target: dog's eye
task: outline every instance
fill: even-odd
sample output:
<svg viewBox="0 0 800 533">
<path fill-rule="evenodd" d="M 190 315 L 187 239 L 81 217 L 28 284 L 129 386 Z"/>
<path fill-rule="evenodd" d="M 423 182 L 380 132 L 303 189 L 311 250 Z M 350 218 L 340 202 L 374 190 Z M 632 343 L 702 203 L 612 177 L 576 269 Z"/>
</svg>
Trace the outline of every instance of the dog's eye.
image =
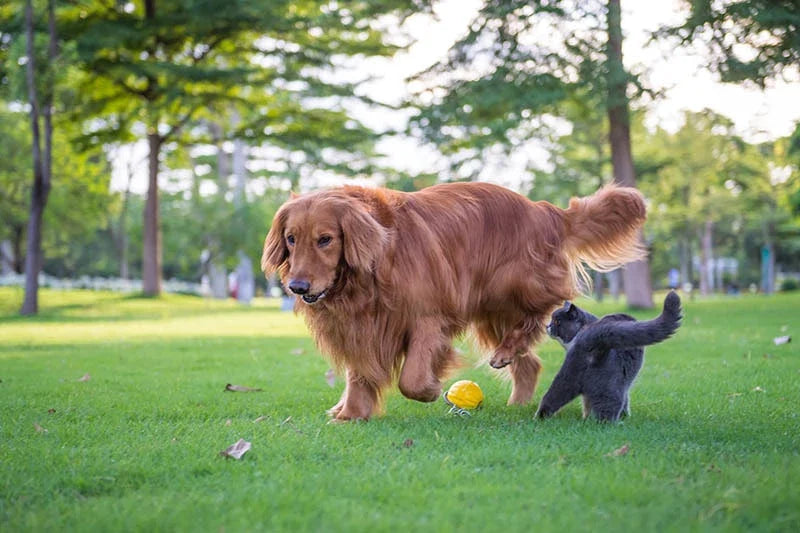
<svg viewBox="0 0 800 533">
<path fill-rule="evenodd" d="M 318 239 L 318 246 L 321 248 L 327 246 L 332 241 L 332 237 L 328 236 L 323 236 Z"/>
<path fill-rule="evenodd" d="M 287 243 L 291 246 L 293 246 L 295 243 L 295 238 L 293 235 L 289 235 L 286 237 Z"/>
</svg>

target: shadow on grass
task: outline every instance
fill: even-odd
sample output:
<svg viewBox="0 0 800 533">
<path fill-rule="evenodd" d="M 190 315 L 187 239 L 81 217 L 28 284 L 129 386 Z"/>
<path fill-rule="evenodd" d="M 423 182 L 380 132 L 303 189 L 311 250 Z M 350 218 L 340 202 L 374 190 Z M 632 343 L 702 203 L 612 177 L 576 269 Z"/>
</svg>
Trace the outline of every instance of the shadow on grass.
<svg viewBox="0 0 800 533">
<path fill-rule="evenodd" d="M 214 300 L 196 296 L 185 295 L 160 297 L 146 296 L 140 293 L 109 296 L 78 303 L 69 303 L 58 305 L 41 305 L 38 315 L 26 316 L 20 315 L 16 307 L 6 305 L 0 313 L 0 324 L 25 322 L 38 323 L 74 323 L 102 321 L 107 322 L 117 322 L 151 320 L 159 320 L 165 318 L 182 318 L 186 317 L 235 313 L 258 313 L 279 312 L 279 304 L 269 301 L 267 305 L 244 306 L 232 300 Z"/>
</svg>

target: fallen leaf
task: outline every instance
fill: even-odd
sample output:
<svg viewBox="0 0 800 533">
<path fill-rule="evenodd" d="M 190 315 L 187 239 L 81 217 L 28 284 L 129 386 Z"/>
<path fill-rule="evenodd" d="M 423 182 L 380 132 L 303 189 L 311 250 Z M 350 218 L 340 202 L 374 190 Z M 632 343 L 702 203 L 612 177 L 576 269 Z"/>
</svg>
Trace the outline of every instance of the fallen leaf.
<svg viewBox="0 0 800 533">
<path fill-rule="evenodd" d="M 751 390 L 753 391 L 751 392 L 765 392 L 765 390 L 759 386 L 757 386 Z"/>
<path fill-rule="evenodd" d="M 289 352 L 293 355 L 298 356 L 303 354 L 304 353 L 304 349 L 302 348 L 296 348 L 292 350 Z"/>
<path fill-rule="evenodd" d="M 715 465 L 714 464 L 710 464 L 707 468 L 706 470 L 710 472 L 712 472 L 721 473 L 721 469 Z"/>
<path fill-rule="evenodd" d="M 237 392 L 260 392 L 264 389 L 258 388 L 253 388 L 245 386 L 237 385 L 233 385 L 228 382 L 225 387 L 224 391 Z"/>
<path fill-rule="evenodd" d="M 239 460 L 251 447 L 251 443 L 240 438 L 237 442 L 219 453 L 223 456 Z"/>
<path fill-rule="evenodd" d="M 414 442 L 411 438 L 407 439 L 403 442 L 403 447 L 408 448 L 412 447 L 414 444 Z"/>
<path fill-rule="evenodd" d="M 50 414 L 53 414 L 57 411 L 53 408 L 49 408 L 47 412 Z"/>
<path fill-rule="evenodd" d="M 328 370 L 325 374 L 325 379 L 329 387 L 335 387 L 336 377 L 335 373 L 333 369 L 328 369 Z"/>
<path fill-rule="evenodd" d="M 83 382 L 88 382 L 91 378 L 90 374 L 88 373 L 86 373 L 80 378 L 76 381 Z"/>
<path fill-rule="evenodd" d="M 231 426 L 232 422 L 231 419 L 227 419 L 224 424 L 226 427 Z"/>
<path fill-rule="evenodd" d="M 728 398 L 734 398 L 740 396 L 742 396 L 743 393 L 738 392 L 734 392 L 727 395 Z"/>
<path fill-rule="evenodd" d="M 39 423 L 34 422 L 33 424 L 35 429 L 37 433 L 46 433 L 49 431 L 38 424 Z"/>
<path fill-rule="evenodd" d="M 629 444 L 626 444 L 621 447 L 605 455 L 608 457 L 616 457 L 625 455 L 629 452 L 630 448 Z"/>
<path fill-rule="evenodd" d="M 786 344 L 791 342 L 791 337 L 787 335 L 784 336 L 774 337 L 773 341 L 775 345 L 779 345 Z"/>
<path fill-rule="evenodd" d="M 268 417 L 269 416 L 263 415 L 253 420 L 253 423 L 258 423 L 268 419 Z"/>
</svg>

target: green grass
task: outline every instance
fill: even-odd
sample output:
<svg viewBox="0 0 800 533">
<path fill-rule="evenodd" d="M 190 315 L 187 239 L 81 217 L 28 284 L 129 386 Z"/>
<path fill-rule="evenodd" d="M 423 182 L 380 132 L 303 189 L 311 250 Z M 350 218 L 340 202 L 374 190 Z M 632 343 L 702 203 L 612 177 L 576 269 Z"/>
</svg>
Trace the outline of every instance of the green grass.
<svg viewBox="0 0 800 533">
<path fill-rule="evenodd" d="M 675 338 L 651 349 L 632 395 L 633 417 L 615 425 L 581 421 L 579 401 L 544 423 L 532 420 L 534 407 L 506 407 L 509 385 L 488 368 L 468 366 L 455 377 L 477 380 L 486 393 L 486 407 L 467 420 L 449 415 L 443 402 L 424 404 L 408 401 L 392 390 L 387 399 L 385 415 L 366 423 L 329 426 L 323 410 L 337 401 L 343 383 L 329 387 L 323 377 L 329 365 L 317 353 L 300 319 L 264 304 L 250 308 L 180 296 L 151 300 L 103 293 L 42 291 L 42 314 L 34 319 L 14 316 L 22 297 L 19 289 L 0 290 L 0 531 L 257 531 L 261 530 L 364 531 L 638 531 L 800 531 L 800 351 L 797 343 L 774 346 L 773 336 L 800 335 L 800 294 L 685 302 L 685 323 Z M 563 350 L 550 340 L 540 350 L 547 369 L 535 399 L 541 398 L 563 357 Z M 226 460 L 217 453 L 241 437 L 254 443 L 242 461 Z M 226 382 L 265 389 L 259 393 L 223 393 Z M 589 306 L 601 314 L 621 309 L 618 305 Z M 607 456 L 627 443 L 627 455 Z"/>
</svg>

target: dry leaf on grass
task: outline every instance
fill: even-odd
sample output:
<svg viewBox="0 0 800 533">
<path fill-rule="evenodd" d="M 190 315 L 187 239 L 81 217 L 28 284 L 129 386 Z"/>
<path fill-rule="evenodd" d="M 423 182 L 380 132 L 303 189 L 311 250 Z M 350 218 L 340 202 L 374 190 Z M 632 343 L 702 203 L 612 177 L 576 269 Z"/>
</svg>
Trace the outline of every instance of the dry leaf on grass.
<svg viewBox="0 0 800 533">
<path fill-rule="evenodd" d="M 289 352 L 293 355 L 298 356 L 303 354 L 304 353 L 304 349 L 302 348 L 296 348 L 292 350 Z"/>
<path fill-rule="evenodd" d="M 260 388 L 253 388 L 239 385 L 235 385 L 228 383 L 225 387 L 224 391 L 237 392 L 260 392 L 264 390 Z"/>
<path fill-rule="evenodd" d="M 88 373 L 86 373 L 80 378 L 76 381 L 83 382 L 88 382 L 91 378 L 90 374 Z"/>
<path fill-rule="evenodd" d="M 329 387 L 335 387 L 336 377 L 335 373 L 333 369 L 328 369 L 328 370 L 325 374 L 325 379 Z"/>
<path fill-rule="evenodd" d="M 267 415 L 263 415 L 253 420 L 253 423 L 258 423 L 268 419 L 268 417 Z"/>
<path fill-rule="evenodd" d="M 46 433 L 49 431 L 45 428 L 44 428 L 37 423 L 35 421 L 33 424 L 35 429 L 37 433 Z"/>
<path fill-rule="evenodd" d="M 227 419 L 224 424 L 227 428 L 228 427 L 232 425 L 232 421 L 231 419 Z"/>
<path fill-rule="evenodd" d="M 53 414 L 57 411 L 53 408 L 49 408 L 47 412 L 50 414 Z"/>
<path fill-rule="evenodd" d="M 407 439 L 403 442 L 403 447 L 408 448 L 412 447 L 414 444 L 414 443 L 413 439 L 409 439 L 411 438 Z"/>
<path fill-rule="evenodd" d="M 627 454 L 629 452 L 630 448 L 629 444 L 626 444 L 621 447 L 605 455 L 608 457 L 614 457 L 623 456 Z"/>
<path fill-rule="evenodd" d="M 236 443 L 232 445 L 225 450 L 219 452 L 221 456 L 232 458 L 239 460 L 251 447 L 251 443 L 243 439 L 239 439 Z"/>
</svg>

